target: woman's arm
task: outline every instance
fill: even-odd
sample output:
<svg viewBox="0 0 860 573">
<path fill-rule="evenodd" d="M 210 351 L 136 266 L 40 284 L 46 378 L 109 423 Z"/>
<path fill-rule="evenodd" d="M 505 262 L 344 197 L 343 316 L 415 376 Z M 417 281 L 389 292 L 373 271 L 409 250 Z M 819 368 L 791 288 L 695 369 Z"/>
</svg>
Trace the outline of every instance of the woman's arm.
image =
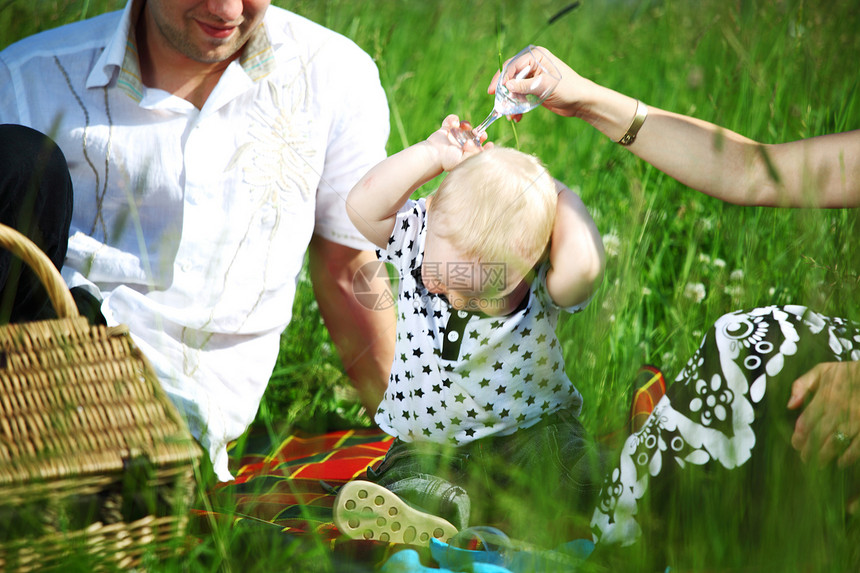
<svg viewBox="0 0 860 573">
<path fill-rule="evenodd" d="M 451 169 L 467 157 L 481 151 L 473 142 L 463 148 L 449 137 L 448 131 L 461 126 L 458 117 L 450 114 L 444 121 L 441 128 L 432 134 L 428 139 L 415 144 L 385 159 L 370 170 L 351 190 L 347 199 L 347 212 L 353 223 L 364 236 L 380 248 L 384 248 L 393 230 L 397 212 L 414 190 L 443 172 Z"/>
<path fill-rule="evenodd" d="M 551 237 L 550 252 L 550 269 L 547 274 L 547 289 L 550 296 L 557 305 L 564 308 L 575 306 L 587 300 L 598 287 L 603 277 L 605 258 L 602 240 L 595 224 L 580 197 L 559 182 L 555 181 L 559 191 L 556 210 L 556 216 Z"/>
<path fill-rule="evenodd" d="M 727 202 L 742 205 L 808 207 L 860 207 L 860 130 L 771 145 L 763 144 L 711 123 L 649 106 L 646 119 L 628 150 L 685 185 Z M 599 85 L 582 77 L 544 48 L 540 48 L 542 56 L 551 60 L 561 72 L 562 80 L 543 105 L 560 116 L 582 118 L 615 142 L 625 135 L 637 111 L 637 100 Z M 529 80 L 510 80 L 505 85 L 514 92 L 529 93 Z M 491 82 L 488 91 L 493 92 L 496 84 Z"/>
</svg>

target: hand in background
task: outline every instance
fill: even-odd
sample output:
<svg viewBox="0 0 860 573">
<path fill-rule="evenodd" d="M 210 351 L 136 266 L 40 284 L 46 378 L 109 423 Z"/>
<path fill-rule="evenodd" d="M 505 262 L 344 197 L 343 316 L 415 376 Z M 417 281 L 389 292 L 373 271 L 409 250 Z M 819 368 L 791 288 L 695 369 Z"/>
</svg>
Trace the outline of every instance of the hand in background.
<svg viewBox="0 0 860 573">
<path fill-rule="evenodd" d="M 799 451 L 804 462 L 817 456 L 819 461 L 825 463 L 837 457 L 839 467 L 845 467 L 860 461 L 860 361 L 820 363 L 793 383 L 788 409 L 799 409 L 809 397 L 808 403 L 796 421 L 792 442 L 793 447 Z"/>
<path fill-rule="evenodd" d="M 584 79 L 566 64 L 544 47 L 537 46 L 533 51 L 539 61 L 547 61 L 554 65 L 561 75 L 561 80 L 550 95 L 542 102 L 542 106 L 559 115 L 566 117 L 576 116 L 579 103 L 590 82 Z M 528 79 L 508 79 L 504 84 L 512 93 L 540 95 L 544 88 L 537 80 L 544 71 L 539 67 Z M 496 71 L 488 87 L 488 94 L 495 94 L 500 71 Z M 519 121 L 522 117 L 522 113 L 509 116 L 515 121 Z M 510 75 L 515 76 L 519 70 L 509 70 Z"/>
</svg>

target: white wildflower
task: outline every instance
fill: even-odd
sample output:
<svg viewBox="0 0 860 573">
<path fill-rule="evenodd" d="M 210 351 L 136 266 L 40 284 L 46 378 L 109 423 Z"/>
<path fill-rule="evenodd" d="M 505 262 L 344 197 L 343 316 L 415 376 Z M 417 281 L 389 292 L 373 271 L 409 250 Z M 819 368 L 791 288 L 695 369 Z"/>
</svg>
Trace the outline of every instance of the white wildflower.
<svg viewBox="0 0 860 573">
<path fill-rule="evenodd" d="M 773 296 L 774 296 L 776 291 L 775 287 L 770 287 L 768 291 L 768 295 L 772 297 Z"/>
<path fill-rule="evenodd" d="M 706 290 L 704 284 L 700 283 L 689 283 L 685 286 L 684 293 L 685 297 L 692 300 L 697 303 L 701 303 L 704 299 L 706 295 Z"/>
<path fill-rule="evenodd" d="M 744 290 L 742 285 L 727 285 L 724 289 L 724 293 L 732 297 L 739 297 L 743 294 Z"/>
<path fill-rule="evenodd" d="M 713 260 L 713 265 L 718 268 L 723 269 L 721 268 L 725 268 L 726 264 L 726 263 L 723 259 L 717 258 Z"/>
<path fill-rule="evenodd" d="M 642 295 L 644 296 L 648 296 L 652 294 L 652 290 L 647 287 L 642 287 Z"/>
<path fill-rule="evenodd" d="M 621 245 L 621 239 L 615 232 L 609 232 L 602 237 L 605 250 L 608 257 L 614 257 L 619 254 Z"/>
<path fill-rule="evenodd" d="M 698 261 L 702 263 L 709 264 L 711 263 L 711 258 L 708 254 L 704 253 L 700 253 L 698 256 Z"/>
<path fill-rule="evenodd" d="M 734 269 L 730 274 L 730 280 L 738 282 L 742 281 L 744 278 L 744 273 L 742 269 Z"/>
</svg>

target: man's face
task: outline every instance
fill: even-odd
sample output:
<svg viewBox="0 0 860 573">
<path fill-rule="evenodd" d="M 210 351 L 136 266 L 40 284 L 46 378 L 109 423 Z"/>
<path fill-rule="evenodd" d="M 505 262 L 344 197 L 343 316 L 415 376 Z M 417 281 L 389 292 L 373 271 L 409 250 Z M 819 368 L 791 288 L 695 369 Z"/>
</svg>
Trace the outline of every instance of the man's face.
<svg viewBox="0 0 860 573">
<path fill-rule="evenodd" d="M 150 32 L 155 40 L 165 48 L 178 53 L 196 62 L 210 64 L 230 60 L 237 55 L 262 20 L 271 0 L 146 0 L 145 8 L 148 21 L 155 26 Z"/>
</svg>

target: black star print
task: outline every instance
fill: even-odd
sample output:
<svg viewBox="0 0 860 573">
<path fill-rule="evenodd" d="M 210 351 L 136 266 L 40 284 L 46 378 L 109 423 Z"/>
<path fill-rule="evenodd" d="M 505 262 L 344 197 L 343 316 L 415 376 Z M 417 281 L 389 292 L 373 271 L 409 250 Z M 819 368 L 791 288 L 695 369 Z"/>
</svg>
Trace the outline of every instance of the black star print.
<svg viewBox="0 0 860 573">
<path fill-rule="evenodd" d="M 413 356 L 420 358 L 423 354 L 423 351 L 419 348 L 415 348 L 417 349 L 413 349 Z"/>
<path fill-rule="evenodd" d="M 484 406 L 484 410 L 491 413 L 494 408 L 494 404 L 492 403 L 488 403 Z"/>
<path fill-rule="evenodd" d="M 538 383 L 539 388 L 546 388 L 548 385 L 549 380 L 543 379 Z"/>
<path fill-rule="evenodd" d="M 436 425 L 435 425 L 438 430 L 444 430 L 445 428 L 443 423 L 441 422 L 437 422 Z"/>
<path fill-rule="evenodd" d="M 503 364 L 499 361 L 497 361 L 493 366 L 494 370 L 496 370 L 497 371 L 502 369 L 503 368 Z"/>
<path fill-rule="evenodd" d="M 549 409 L 550 405 L 551 404 L 547 401 L 544 401 L 541 406 L 541 409 L 545 411 Z"/>
<path fill-rule="evenodd" d="M 398 250 L 394 251 L 394 256 L 398 258 L 402 257 L 402 249 L 396 249 Z"/>
<path fill-rule="evenodd" d="M 469 409 L 471 410 L 467 411 L 467 415 L 471 418 L 476 418 L 478 414 L 474 409 Z"/>
<path fill-rule="evenodd" d="M 465 430 L 465 434 L 470 437 L 473 437 L 475 433 L 474 429 L 470 428 L 469 428 Z"/>
<path fill-rule="evenodd" d="M 493 329 L 497 329 L 501 327 L 502 323 L 501 321 L 497 320 L 496 320 L 491 323 L 491 328 Z"/>
<path fill-rule="evenodd" d="M 506 387 L 501 385 L 497 387 L 496 390 L 497 395 L 500 395 L 505 393 L 506 391 Z"/>
<path fill-rule="evenodd" d="M 414 392 L 414 395 L 419 398 L 421 398 L 424 396 L 424 392 L 421 388 L 417 388 Z"/>
<path fill-rule="evenodd" d="M 477 340 L 479 337 L 479 335 L 477 331 L 474 330 L 469 333 L 469 338 Z"/>
<path fill-rule="evenodd" d="M 499 416 L 502 418 L 507 418 L 509 415 L 509 411 L 508 409 L 504 409 L 500 412 Z"/>
<path fill-rule="evenodd" d="M 521 423 L 525 421 L 526 417 L 525 414 L 519 414 L 521 415 L 517 416 L 516 421 L 517 423 Z"/>
<path fill-rule="evenodd" d="M 490 384 L 490 380 L 486 378 L 483 378 L 479 383 L 480 387 L 485 388 Z"/>
<path fill-rule="evenodd" d="M 405 219 L 402 221 L 401 228 L 403 231 L 407 231 L 409 228 L 410 227 L 408 219 Z"/>
<path fill-rule="evenodd" d="M 453 417 L 452 419 L 451 417 L 451 423 L 458 426 L 462 424 L 462 420 L 457 417 Z"/>
<path fill-rule="evenodd" d="M 434 384 L 432 388 L 432 391 L 435 393 L 441 393 L 441 386 L 438 384 Z"/>
<path fill-rule="evenodd" d="M 432 433 L 428 428 L 424 428 L 423 431 L 424 435 L 429 437 L 430 435 L 431 437 Z"/>
<path fill-rule="evenodd" d="M 434 318 L 442 319 L 442 314 L 441 310 L 435 310 L 433 313 Z"/>
<path fill-rule="evenodd" d="M 486 337 L 480 340 L 480 344 L 481 346 L 485 346 L 489 344 L 489 339 L 490 338 Z"/>
<path fill-rule="evenodd" d="M 435 415 L 436 412 L 434 408 L 432 407 L 427 407 L 426 410 L 427 414 L 432 415 L 430 416 Z"/>
<path fill-rule="evenodd" d="M 443 386 L 447 387 L 445 388 L 450 388 L 452 384 L 451 380 L 450 379 L 446 379 L 442 381 Z"/>
<path fill-rule="evenodd" d="M 540 334 L 535 340 L 536 343 L 538 344 L 542 344 L 544 343 L 546 339 L 546 335 L 544 334 Z"/>
<path fill-rule="evenodd" d="M 522 335 L 523 337 L 527 337 L 530 336 L 531 330 L 527 328 L 525 328 L 524 330 L 523 328 Z"/>
<path fill-rule="evenodd" d="M 395 396 L 395 398 L 399 401 L 403 401 L 405 398 L 402 392 L 397 392 Z"/>
<path fill-rule="evenodd" d="M 518 400 L 523 397 L 523 393 L 521 390 L 517 390 L 513 395 L 513 399 Z"/>
<path fill-rule="evenodd" d="M 533 396 L 529 396 L 526 401 L 526 404 L 529 406 L 533 405 L 535 402 L 535 397 Z"/>
<path fill-rule="evenodd" d="M 508 349 L 511 354 L 517 353 L 519 350 L 519 345 L 515 344 L 512 344 Z"/>
<path fill-rule="evenodd" d="M 465 396 L 461 393 L 460 393 L 455 396 L 455 401 L 458 403 L 463 403 L 465 399 Z"/>
<path fill-rule="evenodd" d="M 533 373 L 530 372 L 526 374 L 524 378 L 524 382 L 528 383 L 532 381 L 533 379 Z"/>
<path fill-rule="evenodd" d="M 423 369 L 423 373 L 428 374 L 432 373 L 431 372 L 431 367 L 428 365 L 424 365 L 422 371 Z"/>
<path fill-rule="evenodd" d="M 545 311 L 542 310 L 541 312 L 536 315 L 535 320 L 540 321 L 542 321 L 545 317 Z"/>
<path fill-rule="evenodd" d="M 471 353 L 467 353 L 462 356 L 462 361 L 467 362 L 471 361 L 471 357 L 472 357 Z"/>
<path fill-rule="evenodd" d="M 532 352 L 528 351 L 525 351 L 522 356 L 523 360 L 530 360 L 532 357 Z"/>
<path fill-rule="evenodd" d="M 543 356 L 537 360 L 536 364 L 539 366 L 544 366 L 547 362 L 548 360 L 546 356 Z"/>
<path fill-rule="evenodd" d="M 520 375 L 521 371 L 519 367 L 514 367 L 511 371 L 511 376 L 515 377 Z"/>
<path fill-rule="evenodd" d="M 556 393 L 560 392 L 562 388 L 561 384 L 557 384 L 552 390 L 552 392 Z"/>
<path fill-rule="evenodd" d="M 414 336 L 411 332 L 408 332 L 406 336 L 407 340 L 412 341 L 412 340 Z"/>
</svg>

